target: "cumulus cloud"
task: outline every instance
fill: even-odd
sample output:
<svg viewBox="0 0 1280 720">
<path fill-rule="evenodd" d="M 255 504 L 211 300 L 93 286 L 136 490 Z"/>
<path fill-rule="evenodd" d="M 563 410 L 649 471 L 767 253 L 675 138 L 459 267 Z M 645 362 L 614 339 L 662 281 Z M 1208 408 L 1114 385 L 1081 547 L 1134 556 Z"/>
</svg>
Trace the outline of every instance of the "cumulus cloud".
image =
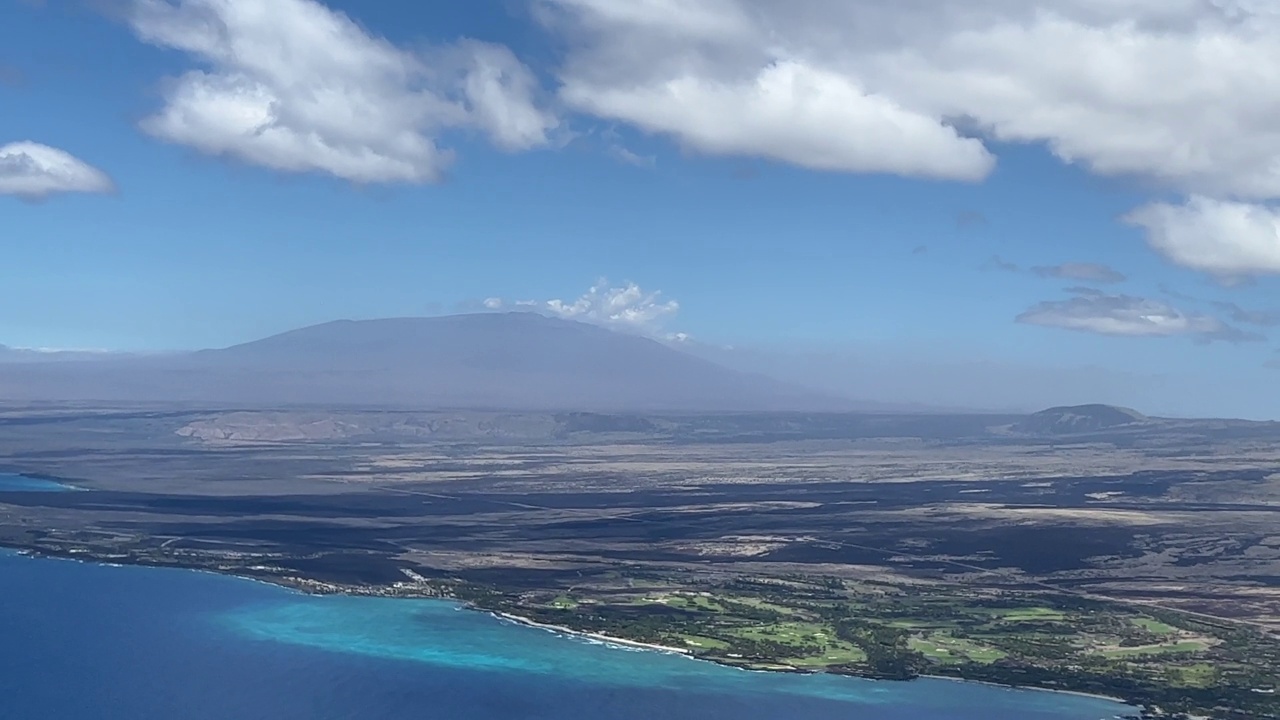
<svg viewBox="0 0 1280 720">
<path fill-rule="evenodd" d="M 490 310 L 517 310 L 538 312 L 547 315 L 604 326 L 612 329 L 648 335 L 676 341 L 688 340 L 689 335 L 669 332 L 664 327 L 678 312 L 680 307 L 678 301 L 664 299 L 661 292 L 650 292 L 631 282 L 617 286 L 611 285 L 606 279 L 602 279 L 574 300 L 554 299 L 539 301 L 529 300 L 509 301 L 499 298 L 489 298 L 483 301 L 483 308 Z"/>
<path fill-rule="evenodd" d="M 984 179 L 995 166 L 990 141 L 1041 144 L 1062 160 L 1099 174 L 1136 178 L 1191 197 L 1184 205 L 1152 204 L 1127 218 L 1146 231 L 1150 244 L 1174 262 L 1233 280 L 1280 270 L 1279 211 L 1267 204 L 1280 198 L 1280 76 L 1265 69 L 1280 67 L 1280 8 L 1258 0 L 793 0 L 533 0 L 538 16 L 566 53 L 558 71 L 558 98 L 571 109 L 667 137 L 694 153 L 768 159 L 812 169 L 969 181 Z M 163 108 L 143 122 L 143 129 L 162 139 L 283 171 L 326 173 L 357 182 L 423 182 L 438 179 L 452 157 L 440 139 L 450 130 L 471 129 L 510 151 L 546 145 L 559 122 L 540 100 L 537 77 L 504 47 L 469 40 L 424 52 L 399 47 L 313 0 L 127 0 L 135 33 L 148 42 L 185 52 L 196 67 L 167 84 Z M 650 165 L 650 159 L 618 147 L 611 153 L 622 162 Z"/>
<path fill-rule="evenodd" d="M 1085 290 L 1074 297 L 1064 300 L 1041 302 L 1016 317 L 1017 322 L 1113 336 L 1165 337 L 1170 336 L 1188 336 L 1202 342 L 1223 341 L 1237 343 L 1264 340 L 1262 336 L 1236 328 L 1211 315 L 1182 311 L 1162 301 L 1125 295 L 1113 295 L 1094 290 Z"/>
<path fill-rule="evenodd" d="M 908 2 L 903 13 L 879 13 L 899 20 L 931 3 L 942 6 L 932 18 L 919 17 L 921 29 L 900 28 L 901 43 L 869 58 L 870 74 L 898 89 L 905 102 L 943 114 L 969 117 L 989 136 L 1004 141 L 1045 143 L 1058 157 L 1106 175 L 1130 175 L 1153 179 L 1190 192 L 1266 197 L 1280 195 L 1280 175 L 1273 160 L 1280 151 L 1280 131 L 1267 119 L 1275 107 L 1280 81 L 1259 82 L 1259 69 L 1280 64 L 1280 16 L 1270 4 L 1243 2 L 1045 0 L 1016 4 L 1003 0 L 945 0 L 939 3 Z M 866 2 L 853 2 L 849 17 L 867 17 Z M 919 42 L 932 35 L 933 46 Z"/>
<path fill-rule="evenodd" d="M 712 154 L 762 157 L 810 168 L 964 180 L 983 178 L 994 162 L 985 142 L 1040 144 L 1062 160 L 1098 174 L 1132 178 L 1194 198 L 1183 212 L 1160 206 L 1135 213 L 1156 246 L 1176 263 L 1218 274 L 1243 275 L 1276 271 L 1280 257 L 1270 202 L 1280 198 L 1280 76 L 1267 70 L 1280 66 L 1280 5 L 1254 0 L 793 0 L 541 0 L 542 18 L 569 50 L 560 75 L 562 99 L 578 110 L 674 138 L 689 150 Z"/>
<path fill-rule="evenodd" d="M 494 144 L 508 151 L 525 150 L 548 144 L 548 135 L 559 123 L 553 115 L 536 104 L 539 87 L 536 76 L 507 47 L 476 41 L 464 41 L 448 52 L 455 60 L 448 64 L 454 68 L 464 107 L 473 123 L 487 133 Z"/>
<path fill-rule="evenodd" d="M 1091 263 L 1065 263 L 1060 265 L 1050 266 L 1039 266 L 1031 268 L 1031 272 L 1041 277 L 1110 284 L 1123 282 L 1127 279 L 1125 275 L 1103 264 Z"/>
<path fill-rule="evenodd" d="M 603 324 L 652 329 L 679 311 L 679 304 L 674 300 L 662 300 L 660 292 L 646 292 L 633 282 L 617 287 L 610 287 L 606 280 L 602 280 L 572 302 L 555 299 L 546 302 L 546 309 L 553 314 L 569 319 L 581 319 Z"/>
<path fill-rule="evenodd" d="M 1255 275 L 1280 273 L 1280 211 L 1261 204 L 1217 200 L 1196 195 L 1183 204 L 1151 203 L 1132 212 L 1125 217 L 1125 221 L 1144 230 L 1149 244 L 1168 259 L 1180 265 L 1207 272 L 1227 280 Z"/>
<path fill-rule="evenodd" d="M 135 33 L 146 42 L 184 52 L 199 67 L 167 82 L 162 109 L 142 122 L 142 128 L 156 138 L 281 171 L 324 173 L 359 183 L 403 182 L 416 183 L 438 180 L 451 160 L 451 152 L 439 146 L 439 136 L 449 129 L 471 129 L 484 133 L 500 149 L 522 150 L 544 145 L 558 122 L 553 114 L 537 105 L 538 81 L 507 48 L 470 40 L 425 52 L 410 51 L 374 36 L 343 15 L 313 0 L 132 0 L 128 19 Z"/>
<path fill-rule="evenodd" d="M 886 173 L 959 180 L 981 180 L 993 169 L 994 159 L 978 140 L 961 137 L 956 130 L 932 118 L 906 110 L 887 97 L 874 94 L 846 76 L 793 60 L 777 60 L 761 68 L 754 76 L 730 82 L 686 73 L 641 86 L 615 87 L 572 77 L 563 87 L 562 96 L 572 106 L 598 116 L 630 122 L 647 131 L 671 135 L 687 147 L 707 154 L 760 156 L 818 170 Z"/>
<path fill-rule="evenodd" d="M 548 0 L 547 23 L 567 40 L 571 53 L 562 78 L 566 98 L 580 109 L 672 135 L 701 151 L 768 156 L 806 166 L 958 178 L 982 177 L 992 162 L 975 135 L 1010 142 L 1043 143 L 1062 159 L 1104 174 L 1148 177 L 1188 191 L 1266 197 L 1280 195 L 1280 174 L 1272 159 L 1280 153 L 1280 129 L 1272 122 L 1280 81 L 1258 70 L 1280 65 L 1280 14 L 1272 4 L 1248 1 L 1060 0 L 904 0 L 892 3 L 869 0 Z"/>
<path fill-rule="evenodd" d="M 112 192 L 114 185 L 107 174 L 62 150 L 38 143 L 23 141 L 0 146 L 0 194 L 15 195 L 28 200 L 39 200 L 53 194 L 72 192 L 99 193 Z"/>
</svg>

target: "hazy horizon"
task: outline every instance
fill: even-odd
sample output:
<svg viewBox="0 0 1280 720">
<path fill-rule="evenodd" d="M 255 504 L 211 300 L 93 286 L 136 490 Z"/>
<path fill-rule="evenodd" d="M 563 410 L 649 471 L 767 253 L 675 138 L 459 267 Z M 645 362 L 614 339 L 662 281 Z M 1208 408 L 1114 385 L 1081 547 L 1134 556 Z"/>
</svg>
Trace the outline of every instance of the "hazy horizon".
<svg viewBox="0 0 1280 720">
<path fill-rule="evenodd" d="M 686 345 L 723 363 L 863 400 L 942 407 L 1021 408 L 1086 401 L 1122 403 L 1162 414 L 1272 418 L 1280 405 L 1279 296 L 1280 139 L 1266 119 L 1280 86 L 1258 80 L 1257 68 L 1280 43 L 1280 16 L 1249 5 L 1040 2 L 1035 13 L 1003 2 L 943 0 L 927 16 L 912 5 L 803 0 L 792 13 L 763 0 L 691 0 L 675 9 L 605 0 L 525 0 L 442 5 L 312 0 L 130 0 L 108 3 L 8 3 L 0 15 L 0 141 L 0 196 L 8 246 L 0 277 L 0 343 L 14 347 L 155 352 L 224 347 L 339 318 L 417 317 L 468 311 L 527 309 Z M 1211 40 L 1229 50 L 1208 58 L 1200 49 Z M 1082 66 L 1066 47 L 1098 60 Z"/>
<path fill-rule="evenodd" d="M 808 390 L 831 401 L 787 409 L 840 409 L 840 401 L 849 401 L 844 410 L 941 413 L 954 412 L 1029 413 L 1051 407 L 1100 403 L 1131 407 L 1162 417 L 1240 417 L 1257 420 L 1275 419 L 1269 416 L 1210 415 L 1160 406 L 1152 394 L 1160 389 L 1159 384 L 1143 378 L 1110 378 L 1098 368 L 1067 368 L 1052 374 L 1047 370 L 990 363 L 955 363 L 942 374 L 913 358 L 874 358 L 849 349 L 828 350 L 771 348 L 739 348 L 709 345 L 687 337 L 655 337 L 632 328 L 603 327 L 596 323 L 569 319 L 576 325 L 602 327 L 615 337 L 651 340 L 686 355 L 713 363 L 728 372 L 746 373 L 750 378 L 778 380 L 798 390 Z M 303 331 L 331 330 L 382 325 L 389 331 L 422 321 L 464 319 L 519 314 L 561 320 L 555 314 L 527 308 L 413 317 L 360 320 L 339 319 L 219 348 L 200 348 L 136 353 L 100 351 L 42 349 L 38 350 L 0 346 L 0 364 L 140 360 L 162 361 L 255 347 L 266 341 L 291 337 Z M 301 367 L 329 358 L 335 346 L 323 353 L 309 348 L 287 360 L 293 366 Z M 500 393 L 462 405 L 501 407 Z M 496 387 L 507 387 L 508 379 L 496 373 L 488 380 Z M 582 397 L 578 409 L 602 409 L 588 397 Z M 411 338 L 399 338 L 409 342 L 408 347 L 396 347 L 393 352 L 416 351 Z M 398 341 L 393 331 L 378 340 L 381 345 Z M 361 348 L 359 339 L 349 338 L 351 349 Z M 527 406 L 514 395 L 510 407 Z M 466 344 L 471 338 L 454 338 L 447 342 Z M 1018 390 L 1018 396 L 1000 392 L 1001 388 Z M 1025 387 L 1040 387 L 1041 392 L 1026 393 Z M 402 380 L 410 385 L 416 380 L 409 374 Z M 0 393 L 6 376 L 0 370 Z M 644 409 L 611 405 L 611 409 Z M 317 403 L 328 395 L 317 392 Z M 713 402 L 702 409 L 717 410 Z M 369 398 L 376 404 L 380 395 Z"/>
</svg>

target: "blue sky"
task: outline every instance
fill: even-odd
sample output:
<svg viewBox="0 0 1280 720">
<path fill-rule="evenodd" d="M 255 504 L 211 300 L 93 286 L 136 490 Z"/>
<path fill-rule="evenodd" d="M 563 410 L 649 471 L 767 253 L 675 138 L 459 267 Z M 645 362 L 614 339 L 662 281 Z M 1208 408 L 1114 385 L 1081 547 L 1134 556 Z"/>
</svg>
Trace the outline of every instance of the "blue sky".
<svg viewBox="0 0 1280 720">
<path fill-rule="evenodd" d="M 761 0 L 513 0 L 458 3 L 165 0 L 25 2 L 0 6 L 0 308 L 0 343 L 18 347 L 153 350 L 222 346 L 326 320 L 529 307 L 665 339 L 675 334 L 768 357 L 771 370 L 859 396 L 947 405 L 1021 407 L 1052 401 L 1125 401 L 1155 412 L 1271 417 L 1280 405 L 1273 326 L 1280 322 L 1280 238 L 1274 201 L 1280 194 L 1280 137 L 1257 110 L 1280 103 L 1280 80 L 1255 81 L 1262 62 L 1280 62 L 1280 18 L 1244 4 L 1221 16 L 1189 3 L 1156 10 L 1135 0 L 1102 11 L 1081 0 L 1043 1 L 1029 14 L 999 0 L 949 1 L 927 19 L 870 3 L 803 0 L 788 14 Z M 1209 35 L 1240 50 L 1210 59 L 1197 53 Z"/>
</svg>

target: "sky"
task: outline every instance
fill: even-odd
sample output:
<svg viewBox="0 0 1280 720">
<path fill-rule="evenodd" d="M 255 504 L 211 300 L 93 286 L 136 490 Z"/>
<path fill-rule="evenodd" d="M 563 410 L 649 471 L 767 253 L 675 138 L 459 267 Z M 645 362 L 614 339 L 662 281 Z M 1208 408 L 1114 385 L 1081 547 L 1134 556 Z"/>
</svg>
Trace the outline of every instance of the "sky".
<svg viewBox="0 0 1280 720">
<path fill-rule="evenodd" d="M 1030 409 L 1060 402 L 1117 402 L 1155 413 L 1280 418 L 1280 34 L 1280 8 L 1268 0 L 482 0 L 458 4 L 391 0 L 5 0 L 0 18 L 0 344 L 16 347 L 152 351 L 224 346 L 329 320 L 529 309 L 644 334 L 727 362 L 860 398 L 934 406 Z"/>
</svg>

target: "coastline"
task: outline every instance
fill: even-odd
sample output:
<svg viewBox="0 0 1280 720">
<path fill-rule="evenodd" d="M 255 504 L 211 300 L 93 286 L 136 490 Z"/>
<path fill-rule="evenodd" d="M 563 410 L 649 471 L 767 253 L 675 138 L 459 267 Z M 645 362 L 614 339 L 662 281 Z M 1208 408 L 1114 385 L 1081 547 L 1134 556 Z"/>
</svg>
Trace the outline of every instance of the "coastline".
<svg viewBox="0 0 1280 720">
<path fill-rule="evenodd" d="M 1130 702 L 1120 697 L 1088 692 L 1040 687 L 1029 685 L 1013 685 L 981 680 L 974 680 L 948 676 L 928 674 L 920 674 L 918 678 L 924 678 L 970 684 L 978 684 L 1010 690 L 1032 690 L 1087 698 L 1117 703 L 1128 707 L 1139 708 Z"/>
<path fill-rule="evenodd" d="M 299 595 L 320 597 L 327 596 L 367 597 L 409 600 L 430 600 L 448 602 L 465 611 L 481 612 L 496 619 L 569 637 L 583 638 L 619 648 L 676 655 L 746 672 L 817 674 L 841 675 L 882 682 L 909 682 L 862 676 L 855 673 L 831 673 L 826 671 L 791 668 L 745 667 L 697 655 L 690 649 L 625 639 L 604 634 L 578 630 L 565 626 L 539 622 L 516 614 L 484 608 L 470 602 L 447 596 L 424 594 L 381 595 L 371 586 L 351 586 L 323 583 L 303 578 L 287 576 L 264 577 L 241 574 L 215 567 L 201 567 L 177 565 L 150 565 L 143 563 L 121 563 L 106 559 L 48 554 L 28 548 L 0 547 L 0 553 L 35 559 L 60 560 L 118 568 L 134 568 L 205 573 L 225 578 L 258 583 Z M 1142 707 L 1124 698 L 1080 691 L 1038 687 L 1033 685 L 1015 685 L 947 676 L 922 674 L 913 679 L 924 678 L 982 685 L 1010 690 L 1058 693 L 1109 702 L 1143 713 Z"/>
<path fill-rule="evenodd" d="M 691 650 L 625 639 L 603 634 L 581 631 L 562 626 L 539 622 L 506 612 L 486 610 L 466 604 L 467 609 L 482 611 L 500 620 L 568 636 L 586 638 L 608 644 L 629 648 L 676 654 L 696 659 Z"/>
<path fill-rule="evenodd" d="M 465 609 L 485 612 L 498 619 L 567 636 L 585 638 L 627 648 L 675 654 L 685 657 L 747 672 L 822 674 L 840 675 L 840 673 L 827 673 L 821 670 L 751 668 L 718 662 L 715 658 L 698 657 L 692 650 L 623 639 L 608 635 L 577 630 L 563 626 L 540 622 L 506 612 L 487 610 L 467 604 L 462 604 Z M 1142 708 L 1123 698 L 1096 693 L 1039 687 L 1030 685 L 1015 685 L 932 674 L 919 674 L 915 679 L 943 680 L 957 683 L 976 684 L 1008 690 L 1045 692 L 1073 696 L 1108 702 L 1137 710 Z M 863 678 L 881 682 L 911 682 L 867 678 Z M 846 675 L 850 677 L 861 677 L 856 675 Z"/>
</svg>

